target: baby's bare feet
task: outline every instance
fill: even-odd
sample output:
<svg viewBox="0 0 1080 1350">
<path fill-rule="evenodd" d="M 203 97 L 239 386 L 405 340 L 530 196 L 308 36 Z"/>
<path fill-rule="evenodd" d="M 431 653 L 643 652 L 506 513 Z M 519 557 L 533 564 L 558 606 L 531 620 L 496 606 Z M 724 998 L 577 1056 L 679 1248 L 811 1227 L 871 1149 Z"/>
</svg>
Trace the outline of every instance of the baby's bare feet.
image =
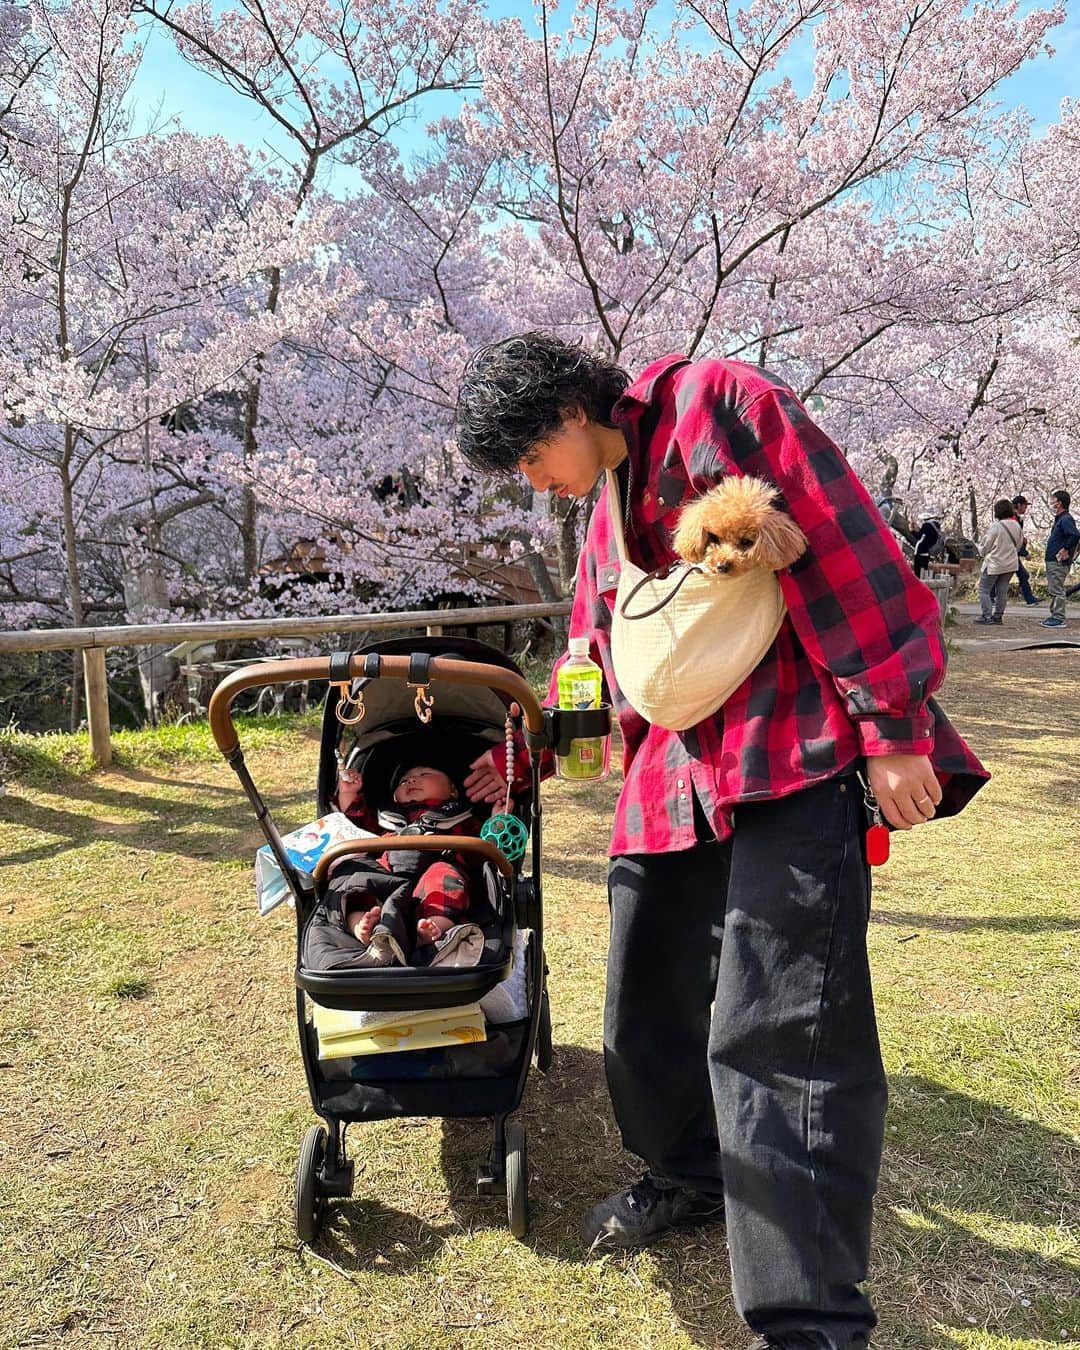
<svg viewBox="0 0 1080 1350">
<path fill-rule="evenodd" d="M 355 935 L 360 942 L 368 943 L 381 916 L 381 906 L 374 906 L 359 915 L 353 930 Z"/>
<path fill-rule="evenodd" d="M 420 945 L 434 943 L 453 926 L 453 920 L 441 916 L 421 919 L 417 922 L 417 940 Z"/>
</svg>

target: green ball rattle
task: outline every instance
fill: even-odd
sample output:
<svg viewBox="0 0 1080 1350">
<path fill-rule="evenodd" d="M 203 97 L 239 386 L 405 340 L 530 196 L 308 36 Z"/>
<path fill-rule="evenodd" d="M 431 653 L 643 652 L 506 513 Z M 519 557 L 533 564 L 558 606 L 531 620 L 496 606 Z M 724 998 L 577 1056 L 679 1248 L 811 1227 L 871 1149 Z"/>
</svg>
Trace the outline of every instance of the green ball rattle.
<svg viewBox="0 0 1080 1350">
<path fill-rule="evenodd" d="M 505 812 L 496 814 L 485 821 L 480 829 L 480 837 L 494 843 L 501 851 L 510 863 L 515 863 L 524 857 L 528 838 L 528 831 L 525 825 L 517 816 Z"/>
<path fill-rule="evenodd" d="M 510 863 L 515 863 L 524 857 L 528 838 L 528 829 L 520 819 L 510 812 L 512 768 L 514 756 L 513 714 L 518 711 L 517 704 L 512 704 L 505 723 L 505 734 L 507 791 L 504 811 L 493 815 L 483 823 L 479 836 L 494 843 Z"/>
</svg>

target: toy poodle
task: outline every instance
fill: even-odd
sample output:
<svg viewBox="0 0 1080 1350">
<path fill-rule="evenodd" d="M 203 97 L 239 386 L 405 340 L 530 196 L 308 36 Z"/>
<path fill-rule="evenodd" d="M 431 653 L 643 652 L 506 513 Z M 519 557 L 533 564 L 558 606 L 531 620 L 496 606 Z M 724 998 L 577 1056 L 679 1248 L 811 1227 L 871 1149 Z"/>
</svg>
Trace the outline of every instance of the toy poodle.
<svg viewBox="0 0 1080 1350">
<path fill-rule="evenodd" d="M 758 566 L 775 572 L 790 565 L 804 553 L 807 547 L 806 537 L 796 523 L 776 505 L 778 490 L 760 478 L 729 475 L 705 494 L 693 500 L 681 513 L 674 538 L 674 550 L 686 562 L 700 565 L 705 572 L 738 576 Z"/>
</svg>

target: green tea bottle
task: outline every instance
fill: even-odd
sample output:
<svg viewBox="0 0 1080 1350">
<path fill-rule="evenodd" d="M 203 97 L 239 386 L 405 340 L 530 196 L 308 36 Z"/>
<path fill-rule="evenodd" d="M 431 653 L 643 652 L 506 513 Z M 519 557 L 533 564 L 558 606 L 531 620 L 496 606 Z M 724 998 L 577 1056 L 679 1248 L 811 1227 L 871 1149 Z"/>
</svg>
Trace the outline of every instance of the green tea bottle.
<svg viewBox="0 0 1080 1350">
<path fill-rule="evenodd" d="M 582 637 L 568 640 L 569 658 L 560 668 L 557 676 L 559 707 L 566 710 L 585 710 L 600 707 L 602 700 L 602 670 L 589 656 L 589 639 Z M 607 773 L 610 748 L 608 736 L 572 739 L 567 756 L 556 756 L 556 768 L 558 776 L 566 779 L 581 780 L 603 778 Z"/>
</svg>

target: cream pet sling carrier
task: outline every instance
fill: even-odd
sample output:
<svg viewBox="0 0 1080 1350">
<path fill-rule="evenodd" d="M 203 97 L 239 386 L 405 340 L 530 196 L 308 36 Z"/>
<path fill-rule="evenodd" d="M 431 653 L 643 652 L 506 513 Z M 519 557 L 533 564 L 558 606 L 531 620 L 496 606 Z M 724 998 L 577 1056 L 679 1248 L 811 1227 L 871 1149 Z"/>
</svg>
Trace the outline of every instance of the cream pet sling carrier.
<svg viewBox="0 0 1080 1350">
<path fill-rule="evenodd" d="M 613 471 L 607 470 L 608 505 L 621 567 L 612 619 L 612 658 L 617 684 L 634 709 L 649 722 L 671 730 L 686 730 L 715 713 L 757 666 L 775 639 L 787 610 L 775 573 L 759 567 L 737 576 L 713 575 L 683 561 L 649 574 L 628 560 L 618 482 Z"/>
</svg>

